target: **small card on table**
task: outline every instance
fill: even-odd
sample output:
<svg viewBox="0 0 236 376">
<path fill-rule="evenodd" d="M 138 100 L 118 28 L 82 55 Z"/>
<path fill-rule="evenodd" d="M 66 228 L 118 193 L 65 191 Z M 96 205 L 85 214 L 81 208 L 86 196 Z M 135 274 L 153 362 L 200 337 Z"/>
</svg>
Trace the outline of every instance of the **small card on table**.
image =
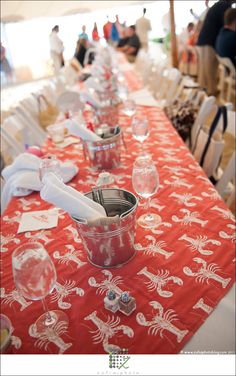
<svg viewBox="0 0 236 376">
<path fill-rule="evenodd" d="M 58 210 L 54 209 L 49 210 L 35 211 L 24 213 L 22 214 L 17 233 L 20 233 L 28 231 L 33 231 L 37 230 L 53 228 L 57 226 L 58 220 Z"/>
<path fill-rule="evenodd" d="M 55 145 L 59 148 L 64 148 L 72 144 L 78 143 L 80 142 L 79 138 L 77 138 L 72 136 L 68 136 L 70 137 L 66 137 L 63 142 L 57 144 Z"/>
</svg>

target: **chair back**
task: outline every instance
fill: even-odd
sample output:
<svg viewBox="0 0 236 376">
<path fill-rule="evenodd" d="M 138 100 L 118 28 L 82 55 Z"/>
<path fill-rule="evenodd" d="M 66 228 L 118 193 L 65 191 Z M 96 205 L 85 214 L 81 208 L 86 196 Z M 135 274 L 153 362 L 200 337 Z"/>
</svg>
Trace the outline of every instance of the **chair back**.
<svg viewBox="0 0 236 376">
<path fill-rule="evenodd" d="M 209 96 L 211 97 L 206 97 L 201 105 L 198 113 L 192 128 L 191 133 L 192 147 L 194 147 L 197 135 L 199 130 L 206 120 L 209 115 L 213 110 L 217 108 L 216 104 L 216 98 L 213 96 Z"/>
</svg>

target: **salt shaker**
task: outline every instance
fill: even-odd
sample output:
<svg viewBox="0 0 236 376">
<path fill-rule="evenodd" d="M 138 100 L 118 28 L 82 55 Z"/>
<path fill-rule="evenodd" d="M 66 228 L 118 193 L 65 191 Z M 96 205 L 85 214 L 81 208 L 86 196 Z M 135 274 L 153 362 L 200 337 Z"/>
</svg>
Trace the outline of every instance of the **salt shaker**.
<svg viewBox="0 0 236 376">
<path fill-rule="evenodd" d="M 110 173 L 105 171 L 104 171 L 99 174 L 98 179 L 96 183 L 97 186 L 103 188 L 110 188 L 113 183 L 114 183 L 114 179 Z"/>
<path fill-rule="evenodd" d="M 122 293 L 119 299 L 119 310 L 123 313 L 128 316 L 136 309 L 136 303 L 135 298 L 134 298 L 129 294 L 130 293 L 126 291 Z"/>
<path fill-rule="evenodd" d="M 107 293 L 106 297 L 104 299 L 104 305 L 106 309 L 112 311 L 114 313 L 119 309 L 119 305 L 118 300 L 119 302 L 119 297 L 117 295 L 113 290 L 109 290 Z"/>
</svg>

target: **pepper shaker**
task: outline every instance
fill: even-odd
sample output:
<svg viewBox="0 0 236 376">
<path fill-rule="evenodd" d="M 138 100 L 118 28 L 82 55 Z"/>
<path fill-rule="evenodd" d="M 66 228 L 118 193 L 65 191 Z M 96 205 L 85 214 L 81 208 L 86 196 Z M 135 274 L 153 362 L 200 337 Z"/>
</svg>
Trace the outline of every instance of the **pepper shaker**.
<svg viewBox="0 0 236 376">
<path fill-rule="evenodd" d="M 126 291 L 122 293 L 119 299 L 119 310 L 123 313 L 128 316 L 136 309 L 136 302 L 134 297 L 130 296 L 129 292 Z"/>
</svg>

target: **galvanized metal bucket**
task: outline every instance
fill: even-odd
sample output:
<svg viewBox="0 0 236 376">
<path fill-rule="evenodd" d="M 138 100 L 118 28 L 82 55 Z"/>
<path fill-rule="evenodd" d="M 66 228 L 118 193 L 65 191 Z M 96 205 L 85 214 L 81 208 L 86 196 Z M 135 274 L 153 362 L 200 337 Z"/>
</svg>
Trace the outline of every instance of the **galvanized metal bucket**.
<svg viewBox="0 0 236 376">
<path fill-rule="evenodd" d="M 82 241 L 84 247 L 87 253 L 88 259 L 93 265 L 104 268 L 115 267 L 119 267 L 126 263 L 133 258 L 136 252 L 134 248 L 134 244 L 136 224 L 136 211 L 138 203 L 136 196 L 126 190 L 118 189 L 102 189 L 103 200 L 105 208 L 109 217 L 119 215 L 119 222 L 103 226 L 90 226 L 73 217 L 72 218 L 76 224 L 77 229 Z M 91 199 L 92 199 L 92 192 L 90 192 L 85 195 Z"/>
<path fill-rule="evenodd" d="M 111 126 L 115 126 L 118 122 L 118 110 L 116 106 L 114 105 L 107 105 L 109 106 L 104 106 L 100 108 L 96 111 L 96 116 L 100 124 L 106 123 L 107 124 Z"/>
<path fill-rule="evenodd" d="M 117 133 L 111 137 L 102 139 L 98 141 L 83 141 L 84 150 L 85 154 L 89 159 L 92 166 L 96 169 L 105 170 L 119 167 L 120 161 L 121 135 L 121 131 L 120 127 L 117 127 Z"/>
</svg>

